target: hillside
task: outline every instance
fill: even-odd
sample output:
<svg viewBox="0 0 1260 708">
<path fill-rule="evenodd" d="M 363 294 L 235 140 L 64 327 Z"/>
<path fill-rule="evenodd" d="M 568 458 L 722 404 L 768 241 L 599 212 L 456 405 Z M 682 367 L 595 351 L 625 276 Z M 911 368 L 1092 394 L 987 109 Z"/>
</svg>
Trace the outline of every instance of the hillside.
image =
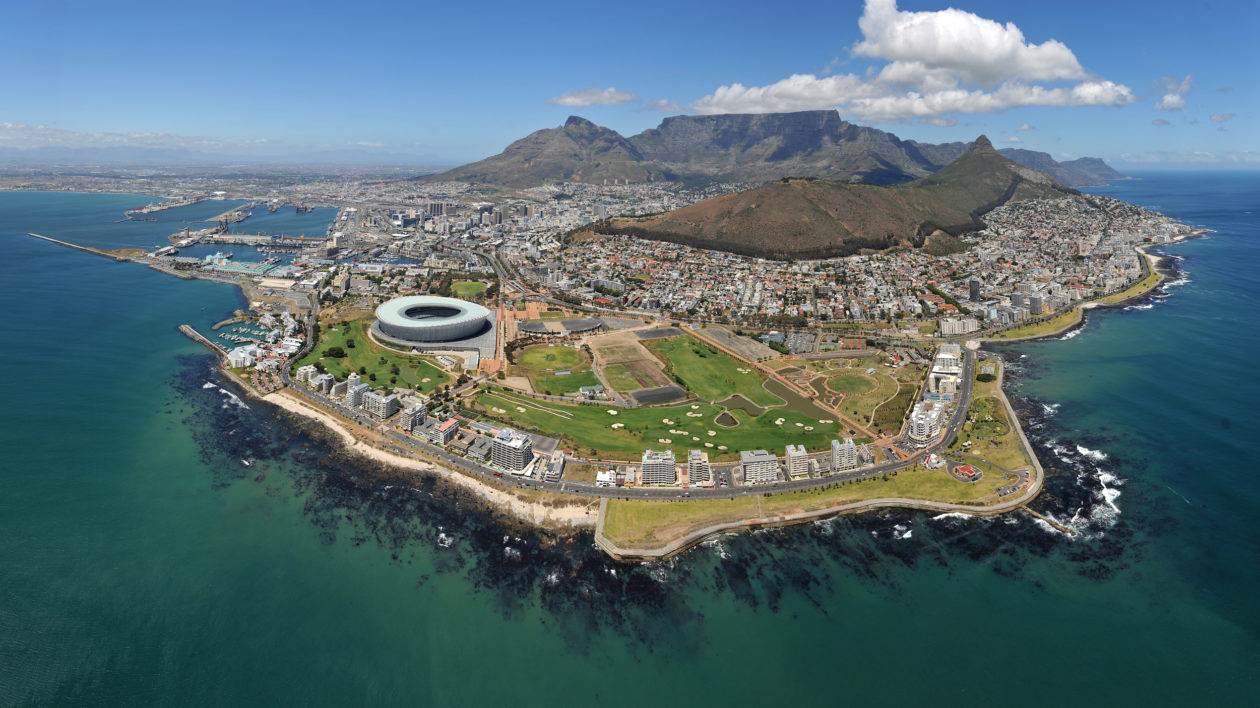
<svg viewBox="0 0 1260 708">
<path fill-rule="evenodd" d="M 509 145 L 502 153 L 450 171 L 420 178 L 424 181 L 461 181 L 520 189 L 560 181 L 598 183 L 610 179 L 705 182 L 724 181 L 761 183 L 790 176 L 872 184 L 899 184 L 931 174 L 964 154 L 969 144 L 959 142 L 936 145 L 901 139 L 892 133 L 848 123 L 833 110 L 770 114 L 742 114 L 666 117 L 659 126 L 628 138 L 580 117 L 570 117 L 563 126 L 537 131 Z M 1045 153 L 1007 148 L 1002 154 L 1021 164 L 1043 171 L 1070 186 L 1087 186 L 1122 177 L 1094 157 L 1061 164 Z"/>
<path fill-rule="evenodd" d="M 666 214 L 629 219 L 617 219 L 600 227 L 600 233 L 623 234 L 754 256 L 776 258 L 818 258 L 850 255 L 866 250 L 882 250 L 899 247 L 922 248 L 934 234 L 939 241 L 982 227 L 980 215 L 1009 201 L 1037 198 L 1058 198 L 1077 193 L 1046 175 L 1018 164 L 1000 155 L 982 135 L 956 161 L 927 177 L 901 185 L 879 186 L 812 180 L 781 180 L 757 188 L 708 199 Z"/>
</svg>

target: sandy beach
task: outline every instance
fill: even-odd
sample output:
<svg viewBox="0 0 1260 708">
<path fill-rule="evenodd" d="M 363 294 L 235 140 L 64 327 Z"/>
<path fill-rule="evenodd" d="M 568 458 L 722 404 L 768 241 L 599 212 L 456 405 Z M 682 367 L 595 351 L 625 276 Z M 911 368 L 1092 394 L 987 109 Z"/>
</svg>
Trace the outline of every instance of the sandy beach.
<svg viewBox="0 0 1260 708">
<path fill-rule="evenodd" d="M 338 435 L 349 451 L 396 468 L 434 474 L 464 487 L 491 503 L 526 521 L 542 526 L 594 526 L 598 515 L 598 500 L 575 499 L 575 503 L 558 506 L 551 506 L 521 498 L 510 491 L 497 488 L 464 474 L 445 468 L 433 463 L 400 456 L 368 444 L 354 435 L 345 423 L 307 403 L 288 391 L 280 390 L 261 398 L 288 411 L 320 422 Z"/>
</svg>

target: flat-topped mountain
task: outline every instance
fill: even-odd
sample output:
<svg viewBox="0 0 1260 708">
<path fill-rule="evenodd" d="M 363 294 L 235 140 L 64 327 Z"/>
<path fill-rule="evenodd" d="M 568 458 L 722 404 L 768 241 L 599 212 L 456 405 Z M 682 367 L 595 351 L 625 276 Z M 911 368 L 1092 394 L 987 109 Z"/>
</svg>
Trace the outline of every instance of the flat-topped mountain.
<svg viewBox="0 0 1260 708">
<path fill-rule="evenodd" d="M 901 139 L 891 133 L 846 122 L 833 110 L 769 114 L 740 114 L 667 117 L 659 126 L 628 138 L 580 117 L 570 117 L 563 126 L 537 131 L 509 145 L 501 154 L 442 173 L 421 178 L 427 181 L 462 181 L 522 189 L 549 182 L 570 181 L 600 183 L 607 179 L 686 181 L 766 182 L 789 176 L 874 184 L 896 184 L 927 176 L 955 160 L 967 150 L 969 144 L 959 142 L 937 145 Z M 1122 177 L 1094 157 L 1061 164 L 1045 153 L 1025 150 L 1002 150 L 1002 154 L 1022 164 L 1046 172 L 1065 184 L 1077 186 L 1104 184 L 1104 180 Z"/>
<path fill-rule="evenodd" d="M 784 179 L 749 190 L 704 200 L 668 213 L 645 217 L 616 219 L 599 225 L 579 238 L 603 234 L 622 234 L 759 257 L 778 258 L 826 258 L 894 248 L 923 248 L 935 252 L 958 248 L 957 235 L 982 228 L 981 215 L 1007 202 L 1040 198 L 1057 198 L 1079 194 L 1045 174 L 1019 164 L 999 154 L 985 136 L 980 136 L 958 159 L 927 177 L 900 185 L 881 186 L 806 179 Z"/>
</svg>

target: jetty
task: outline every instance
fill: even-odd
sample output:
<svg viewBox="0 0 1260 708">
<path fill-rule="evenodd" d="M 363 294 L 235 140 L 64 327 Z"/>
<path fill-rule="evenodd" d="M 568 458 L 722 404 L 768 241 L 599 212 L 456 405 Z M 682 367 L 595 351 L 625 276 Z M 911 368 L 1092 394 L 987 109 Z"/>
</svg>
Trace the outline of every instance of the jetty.
<svg viewBox="0 0 1260 708">
<path fill-rule="evenodd" d="M 222 358 L 226 358 L 227 352 L 220 346 L 199 333 L 190 324 L 182 324 L 178 326 L 179 331 L 195 341 L 202 343 L 213 351 Z"/>
<path fill-rule="evenodd" d="M 44 236 L 29 231 L 27 235 L 69 248 L 108 258 L 117 262 L 129 261 L 133 258 L 104 250 L 75 244 Z"/>
</svg>

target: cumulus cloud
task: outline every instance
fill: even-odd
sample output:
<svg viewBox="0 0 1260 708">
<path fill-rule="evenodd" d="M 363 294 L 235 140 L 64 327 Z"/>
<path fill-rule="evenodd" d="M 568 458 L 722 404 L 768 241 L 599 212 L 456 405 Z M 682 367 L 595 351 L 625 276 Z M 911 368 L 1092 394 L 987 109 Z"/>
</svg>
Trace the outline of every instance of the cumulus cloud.
<svg viewBox="0 0 1260 708">
<path fill-rule="evenodd" d="M 639 98 L 634 92 L 620 91 L 611 87 L 604 89 L 593 87 L 588 89 L 565 92 L 547 99 L 546 103 L 551 105 L 567 107 L 586 107 L 594 105 L 614 105 L 630 103 L 635 101 Z"/>
<path fill-rule="evenodd" d="M 932 117 L 919 118 L 920 123 L 944 127 L 951 127 L 957 124 L 957 120 L 954 118 Z"/>
<path fill-rule="evenodd" d="M 1237 116 L 1233 113 L 1215 113 L 1210 116 L 1210 120 L 1214 122 L 1221 123 L 1226 122 Z"/>
<path fill-rule="evenodd" d="M 1161 78 L 1159 85 L 1164 93 L 1154 107 L 1157 110 L 1178 110 L 1187 105 L 1184 96 L 1191 90 L 1193 83 L 1192 75 L 1188 75 L 1182 79 L 1166 76 Z"/>
<path fill-rule="evenodd" d="M 1004 138 L 1003 142 L 1008 143 L 1022 143 L 1022 139 L 1015 136 Z"/>
<path fill-rule="evenodd" d="M 1152 120 L 1152 125 L 1161 127 L 1170 125 L 1169 121 L 1162 119 L 1156 119 Z"/>
<path fill-rule="evenodd" d="M 1026 131 L 1035 130 L 1035 126 L 1034 126 L 1026 122 L 1022 124 L 1016 129 L 1019 131 Z"/>
<path fill-rule="evenodd" d="M 853 46 L 853 54 L 892 61 L 896 65 L 948 71 L 968 83 L 992 86 L 1006 79 L 1043 80 L 1079 79 L 1086 73 L 1070 49 L 1053 39 L 1041 44 L 1028 44 L 1021 30 L 1012 23 L 1003 24 L 954 8 L 935 12 L 910 12 L 897 10 L 896 0 L 868 0 L 859 23 L 864 39 Z"/>
<path fill-rule="evenodd" d="M 1003 24 L 955 9 L 933 12 L 898 11 L 895 0 L 867 0 L 859 25 L 864 38 L 852 47 L 852 54 L 888 62 L 864 76 L 849 74 L 823 75 L 797 74 L 765 86 L 726 85 L 690 105 L 699 113 L 774 112 L 834 108 L 860 119 L 877 120 L 919 119 L 955 112 L 998 112 L 1012 107 L 1042 105 L 1059 106 L 1124 105 L 1136 99 L 1129 87 L 1088 75 L 1070 49 L 1054 39 L 1038 44 L 1029 43 L 1015 24 Z M 1076 83 L 1048 86 L 1045 82 Z"/>
</svg>

